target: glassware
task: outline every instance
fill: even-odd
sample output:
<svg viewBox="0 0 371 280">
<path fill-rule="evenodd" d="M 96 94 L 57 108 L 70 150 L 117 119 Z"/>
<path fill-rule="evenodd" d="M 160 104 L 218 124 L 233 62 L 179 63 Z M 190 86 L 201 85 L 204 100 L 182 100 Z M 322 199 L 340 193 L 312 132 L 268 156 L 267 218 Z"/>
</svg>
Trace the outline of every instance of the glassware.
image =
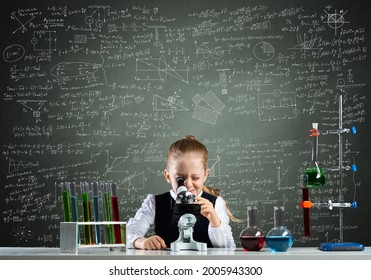
<svg viewBox="0 0 371 280">
<path fill-rule="evenodd" d="M 63 183 L 63 182 L 61 183 L 62 195 L 63 212 L 64 216 L 64 222 L 71 222 L 71 217 L 70 198 L 70 191 L 69 184 L 67 183 Z"/>
<path fill-rule="evenodd" d="M 263 246 L 264 246 L 265 240 L 265 234 L 261 229 L 257 227 L 257 208 L 254 206 L 249 206 L 251 207 L 247 207 L 247 228 L 244 229 L 240 234 L 240 241 L 241 245 L 245 251 L 260 251 Z"/>
<path fill-rule="evenodd" d="M 99 214 L 99 200 L 98 183 L 94 182 L 93 184 L 92 182 L 93 198 L 93 215 L 95 223 L 100 221 Z M 95 244 L 99 244 L 101 243 L 100 230 L 100 226 L 98 225 L 94 225 L 94 230 Z"/>
<path fill-rule="evenodd" d="M 113 216 L 111 202 L 111 189 L 109 184 L 107 183 L 102 183 L 101 186 L 103 189 L 103 200 L 104 220 L 107 221 L 113 221 Z M 114 244 L 114 235 L 113 226 L 111 225 L 106 225 L 106 238 L 105 243 L 108 244 Z"/>
<path fill-rule="evenodd" d="M 309 188 L 316 188 L 324 186 L 326 182 L 324 171 L 320 168 L 319 167 L 317 162 L 314 162 L 314 166 L 310 167 L 305 170 L 304 181 L 304 186 L 308 187 Z"/>
<path fill-rule="evenodd" d="M 70 198 L 71 208 L 72 222 L 78 222 L 78 207 L 76 191 L 76 186 L 74 182 L 71 182 L 70 185 Z"/>
<path fill-rule="evenodd" d="M 289 250 L 293 243 L 293 236 L 289 230 L 283 225 L 284 221 L 284 206 L 274 206 L 274 226 L 267 234 L 265 239 L 268 246 L 273 252 L 279 251 L 283 252 Z"/>
<path fill-rule="evenodd" d="M 111 188 L 112 194 L 111 198 L 112 206 L 112 211 L 113 221 L 120 221 L 119 212 L 119 206 L 117 190 L 117 186 L 115 183 L 111 183 Z M 118 244 L 122 244 L 121 233 L 120 225 L 118 224 L 116 225 L 114 225 L 114 229 L 115 243 Z"/>
<path fill-rule="evenodd" d="M 87 183 L 80 183 L 81 189 L 82 195 L 81 193 L 82 205 L 82 211 L 83 221 L 86 222 L 91 222 L 91 203 L 89 199 L 89 184 Z M 94 244 L 93 232 L 92 225 L 85 225 L 84 227 L 85 239 L 85 241 L 84 239 L 86 245 Z"/>
<path fill-rule="evenodd" d="M 305 172 L 304 181 L 304 185 L 309 188 L 315 188 L 322 187 L 325 183 L 326 181 L 325 176 L 323 171 L 318 165 L 318 140 L 319 134 L 318 127 L 318 123 L 314 123 L 313 122 L 311 131 L 312 143 L 312 166 L 306 169 Z"/>
</svg>

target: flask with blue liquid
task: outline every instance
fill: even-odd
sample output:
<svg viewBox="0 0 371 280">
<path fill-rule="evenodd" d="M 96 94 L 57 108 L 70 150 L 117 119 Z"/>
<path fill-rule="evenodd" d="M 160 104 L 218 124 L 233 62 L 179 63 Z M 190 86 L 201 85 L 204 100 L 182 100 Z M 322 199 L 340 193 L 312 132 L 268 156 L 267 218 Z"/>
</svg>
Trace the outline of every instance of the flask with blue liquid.
<svg viewBox="0 0 371 280">
<path fill-rule="evenodd" d="M 265 241 L 270 250 L 274 252 L 283 252 L 288 251 L 291 247 L 293 243 L 293 236 L 289 230 L 284 226 L 284 206 L 274 206 L 274 226 L 266 235 Z"/>
</svg>

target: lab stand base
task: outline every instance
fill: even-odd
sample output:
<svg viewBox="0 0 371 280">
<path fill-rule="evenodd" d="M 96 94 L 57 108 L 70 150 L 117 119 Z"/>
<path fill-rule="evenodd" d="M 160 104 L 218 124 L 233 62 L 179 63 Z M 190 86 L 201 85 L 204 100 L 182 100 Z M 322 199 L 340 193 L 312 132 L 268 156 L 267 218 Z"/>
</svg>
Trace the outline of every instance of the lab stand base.
<svg viewBox="0 0 371 280">
<path fill-rule="evenodd" d="M 364 245 L 358 243 L 352 242 L 340 242 L 338 243 L 320 243 L 319 249 L 323 251 L 363 251 L 364 249 Z"/>
</svg>

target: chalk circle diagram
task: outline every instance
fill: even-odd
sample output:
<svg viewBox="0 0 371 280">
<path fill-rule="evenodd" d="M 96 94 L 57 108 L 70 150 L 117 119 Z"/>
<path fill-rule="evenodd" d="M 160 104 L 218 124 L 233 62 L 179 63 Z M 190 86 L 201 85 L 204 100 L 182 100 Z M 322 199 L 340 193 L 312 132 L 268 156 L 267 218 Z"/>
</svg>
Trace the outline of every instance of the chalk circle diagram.
<svg viewBox="0 0 371 280">
<path fill-rule="evenodd" d="M 272 59 L 275 53 L 275 49 L 274 48 L 270 43 L 262 41 L 256 44 L 253 49 L 253 53 L 256 58 L 261 61 L 268 61 Z"/>
<path fill-rule="evenodd" d="M 55 77 L 62 78 L 76 78 L 78 77 L 91 75 L 98 71 L 98 67 L 99 68 L 96 64 L 84 62 L 62 62 L 57 64 L 50 70 L 50 74 Z"/>
<path fill-rule="evenodd" d="M 91 26 L 94 22 L 95 21 L 93 17 L 92 16 L 88 16 L 85 18 L 85 22 L 91 27 Z M 99 19 L 95 22 L 95 24 L 98 28 L 102 28 L 103 26 L 103 21 Z"/>
<path fill-rule="evenodd" d="M 335 30 L 335 35 L 338 29 L 344 25 L 346 23 L 350 23 L 346 21 L 345 20 L 344 15 L 348 12 L 346 11 L 340 11 L 340 13 L 337 13 L 336 9 L 335 11 L 336 12 L 331 14 L 326 11 L 325 11 L 328 17 L 327 18 L 327 22 L 326 22 L 330 27 L 331 28 Z"/>
<path fill-rule="evenodd" d="M 25 52 L 25 50 L 23 46 L 18 44 L 14 44 L 5 48 L 3 52 L 3 58 L 5 62 L 9 62 L 10 63 L 15 62 L 19 60 L 24 56 Z"/>
<path fill-rule="evenodd" d="M 136 72 L 139 72 L 143 74 L 140 78 L 136 78 L 137 80 L 144 81 L 160 81 L 165 84 L 168 75 L 179 80 L 183 82 L 188 83 L 188 69 L 174 69 L 169 66 L 166 61 L 165 57 L 163 55 L 159 58 L 146 58 L 136 59 Z"/>
<path fill-rule="evenodd" d="M 345 90 L 346 83 L 344 79 L 339 79 L 338 78 L 336 87 L 339 89 L 340 89 L 341 92 L 344 92 Z"/>
<path fill-rule="evenodd" d="M 31 230 L 28 223 L 25 225 L 21 225 L 15 228 L 12 228 L 12 230 L 10 233 L 10 235 L 16 239 L 16 243 L 18 243 L 23 242 L 21 241 L 27 242 L 33 238 L 35 234 L 34 231 Z"/>
</svg>

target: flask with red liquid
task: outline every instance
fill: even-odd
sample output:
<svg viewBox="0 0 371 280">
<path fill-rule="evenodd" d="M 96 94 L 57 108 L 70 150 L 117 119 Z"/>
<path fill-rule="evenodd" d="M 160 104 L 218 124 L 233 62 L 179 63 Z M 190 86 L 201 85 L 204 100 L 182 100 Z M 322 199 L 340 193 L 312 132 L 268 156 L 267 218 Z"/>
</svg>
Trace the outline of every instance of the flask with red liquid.
<svg viewBox="0 0 371 280">
<path fill-rule="evenodd" d="M 253 206 L 249 206 L 248 208 L 247 206 L 247 228 L 244 229 L 240 234 L 240 241 L 241 245 L 245 251 L 260 251 L 264 245 L 265 243 L 265 232 L 258 228 L 257 223 L 257 207 Z"/>
</svg>

